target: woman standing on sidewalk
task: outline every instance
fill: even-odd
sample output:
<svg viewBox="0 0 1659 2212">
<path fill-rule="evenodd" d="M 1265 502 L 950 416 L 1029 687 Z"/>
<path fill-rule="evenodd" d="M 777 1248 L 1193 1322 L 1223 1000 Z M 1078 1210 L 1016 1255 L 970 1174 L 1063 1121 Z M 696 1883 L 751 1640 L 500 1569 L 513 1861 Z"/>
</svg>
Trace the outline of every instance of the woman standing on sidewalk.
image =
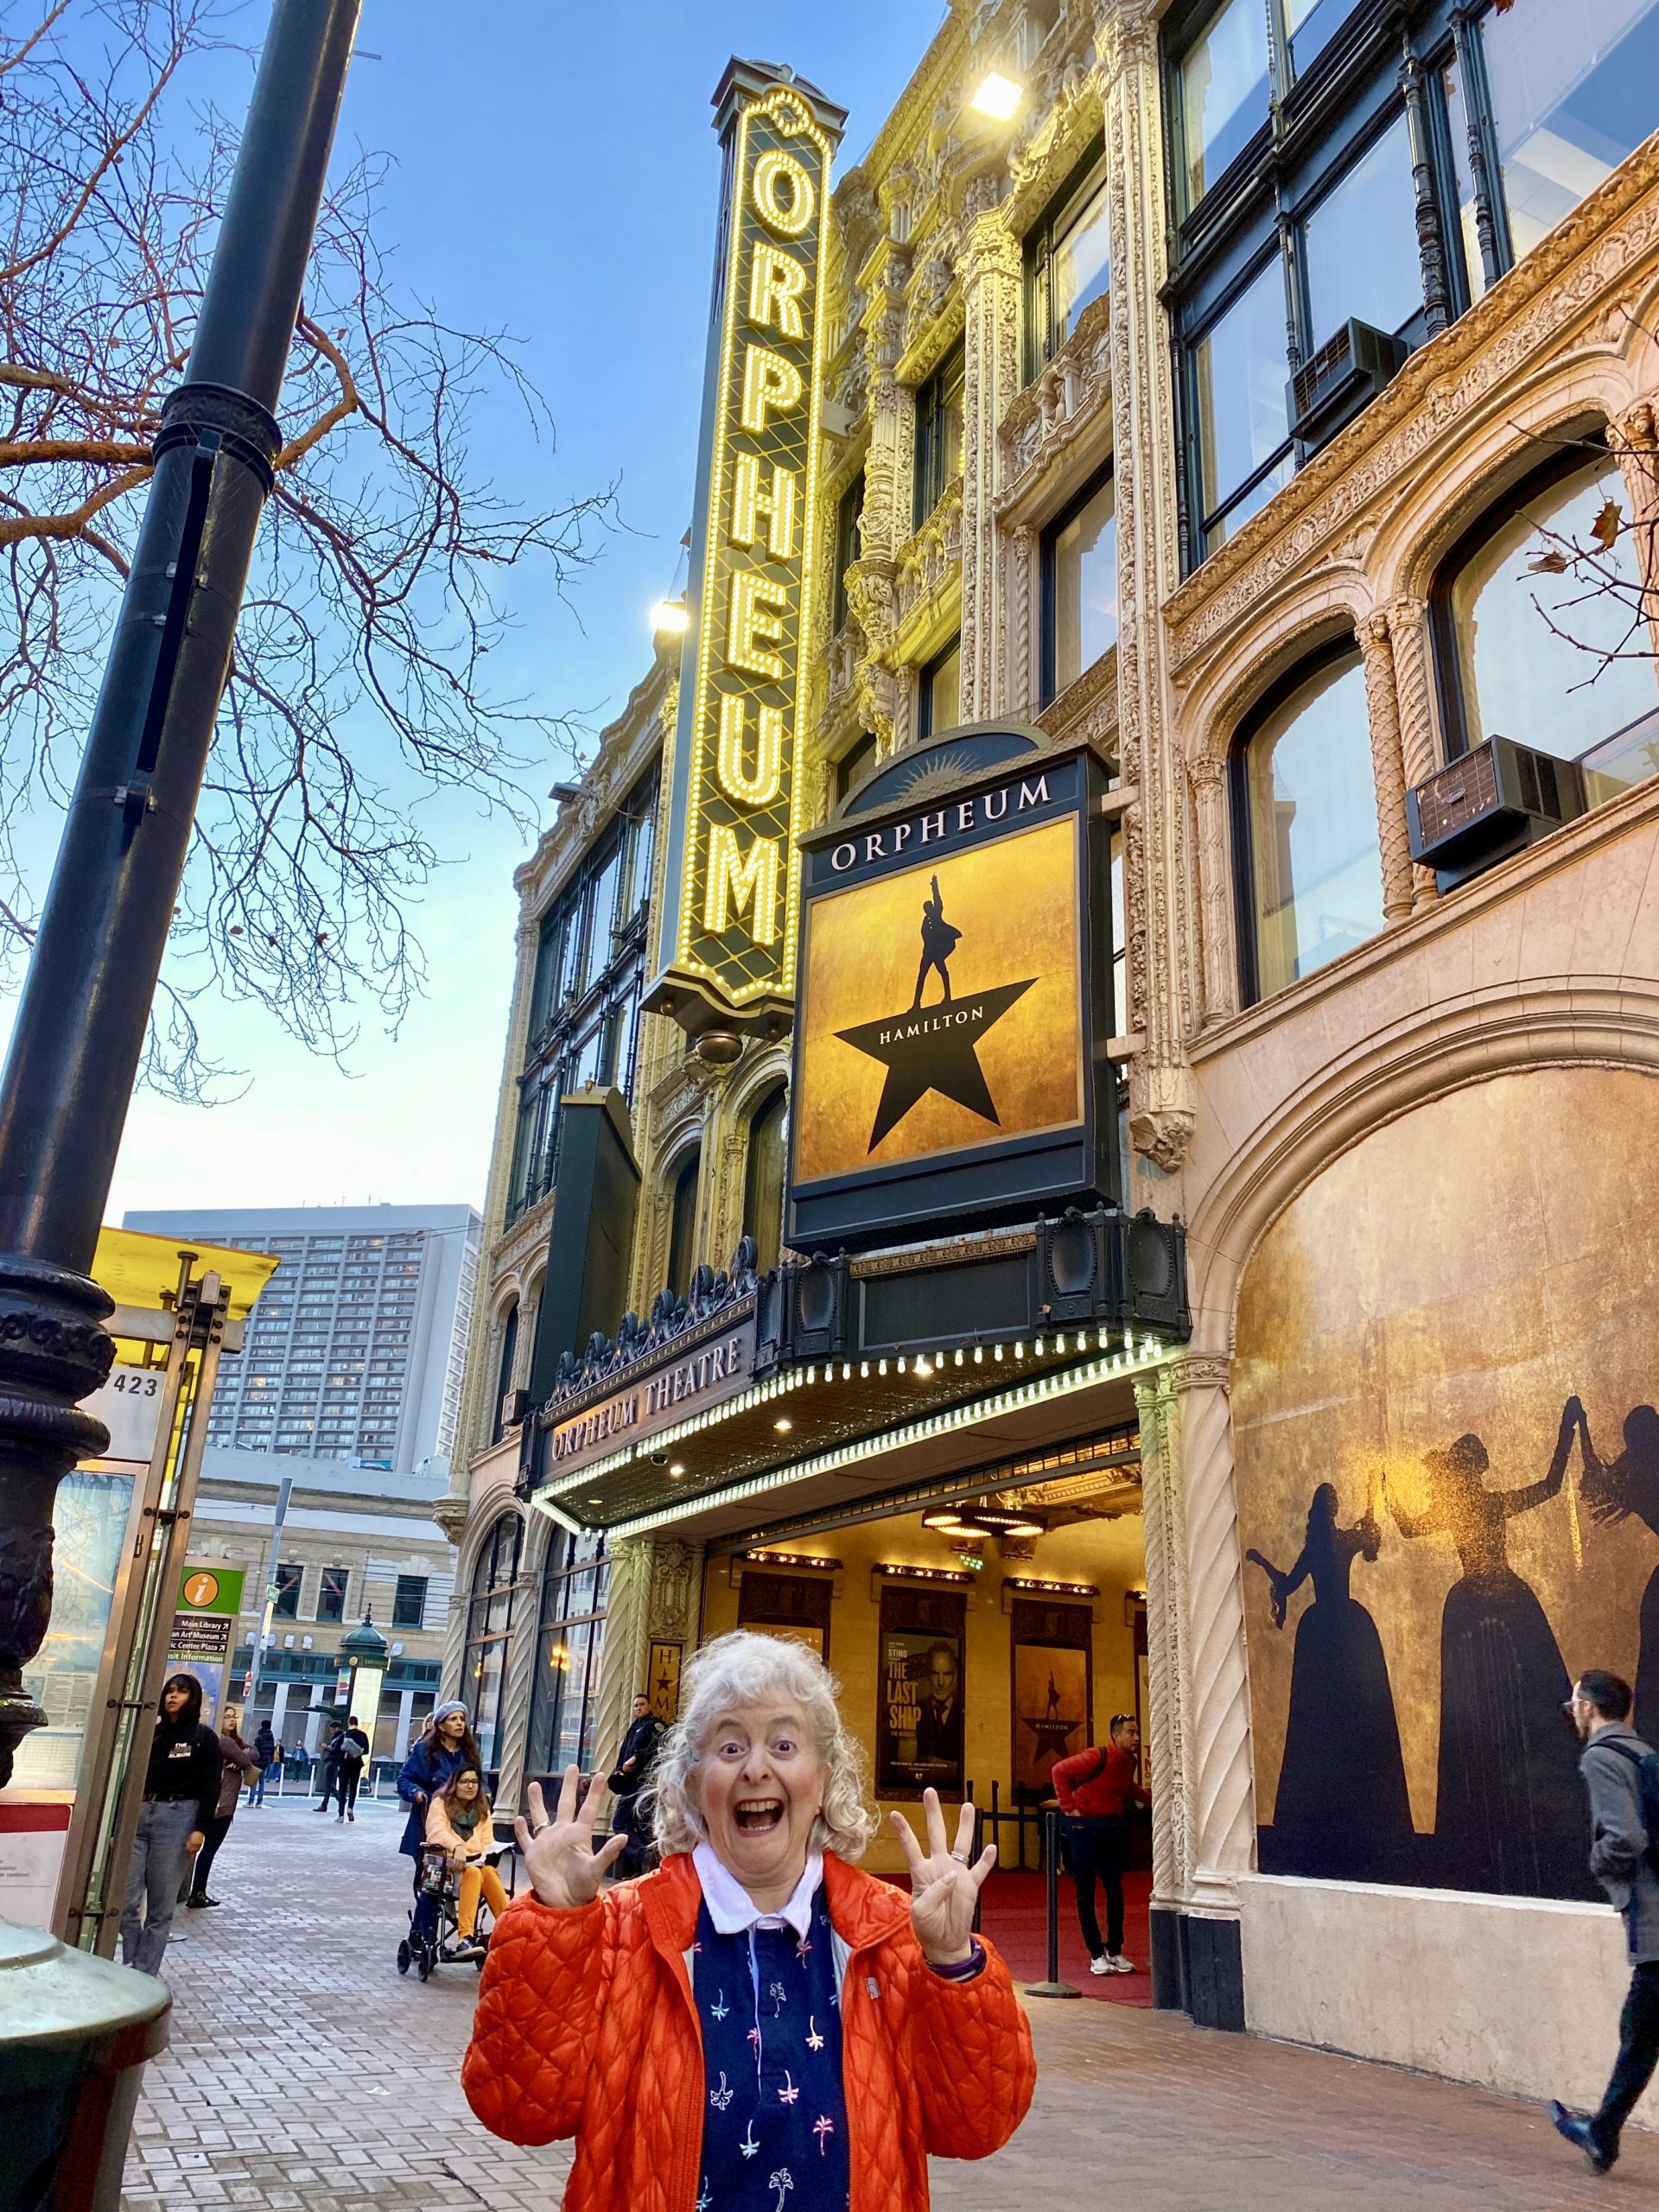
<svg viewBox="0 0 1659 2212">
<path fill-rule="evenodd" d="M 143 1801 L 134 1842 L 120 1923 L 124 1963 L 155 1975 L 160 1969 L 187 1860 L 201 1847 L 218 1805 L 222 1765 L 219 1737 L 201 1719 L 202 1687 L 196 1677 L 179 1672 L 164 1682 L 146 1770 Z"/>
<path fill-rule="evenodd" d="M 496 1848 L 491 1804 L 484 1791 L 482 1773 L 476 1765 L 462 1764 L 450 1782 L 430 1802 L 426 1816 L 425 1841 L 445 1850 L 460 1877 L 457 1916 L 458 1957 L 464 1959 L 482 1955 L 474 1939 L 481 1894 L 498 1920 L 510 1901 L 495 1866 L 487 1862 L 487 1854 Z"/>
<path fill-rule="evenodd" d="M 193 1909 L 214 1906 L 220 1901 L 207 1893 L 210 1871 L 234 1818 L 245 1777 L 257 1767 L 257 1753 L 241 1738 L 236 1708 L 226 1707 L 218 1738 L 221 1763 L 221 1777 L 214 1815 L 205 1826 L 205 1840 L 195 1863 L 187 1907 Z"/>
</svg>

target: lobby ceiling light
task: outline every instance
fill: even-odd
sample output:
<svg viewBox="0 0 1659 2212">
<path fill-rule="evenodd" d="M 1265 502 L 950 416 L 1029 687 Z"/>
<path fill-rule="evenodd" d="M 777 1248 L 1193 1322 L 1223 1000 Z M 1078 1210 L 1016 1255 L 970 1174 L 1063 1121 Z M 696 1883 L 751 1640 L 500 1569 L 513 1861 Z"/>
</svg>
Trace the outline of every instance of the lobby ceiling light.
<svg viewBox="0 0 1659 2212">
<path fill-rule="evenodd" d="M 786 1434 L 791 1431 L 793 1425 L 792 1421 L 787 1417 L 780 1417 L 774 1421 L 773 1425 L 775 1432 L 780 1434 Z"/>
<path fill-rule="evenodd" d="M 973 110 L 996 121 L 1007 122 L 1014 117 L 1023 98 L 1023 88 L 1017 83 L 993 70 L 983 79 L 969 103 Z"/>
</svg>

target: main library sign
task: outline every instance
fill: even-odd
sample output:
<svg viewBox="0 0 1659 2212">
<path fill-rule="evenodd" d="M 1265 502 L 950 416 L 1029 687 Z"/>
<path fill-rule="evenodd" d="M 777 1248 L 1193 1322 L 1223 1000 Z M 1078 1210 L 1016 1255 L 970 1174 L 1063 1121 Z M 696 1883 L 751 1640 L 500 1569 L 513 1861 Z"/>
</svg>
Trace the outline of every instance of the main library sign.
<svg viewBox="0 0 1659 2212">
<path fill-rule="evenodd" d="M 1103 1050 L 1112 1032 L 1109 824 L 1100 810 L 1109 771 L 1085 741 L 1057 747 L 1017 723 L 962 730 L 902 754 L 804 841 L 803 943 L 791 1103 L 788 1243 L 801 1250 L 888 1243 L 961 1223 L 1022 1217 L 1054 1203 L 1094 1204 L 1117 1197 L 1115 1073 Z"/>
<path fill-rule="evenodd" d="M 773 65 L 733 61 L 715 99 L 727 162 L 693 531 L 690 627 L 683 658 L 659 963 L 646 1003 L 675 1016 L 690 1033 L 787 1020 L 793 993 L 798 874 L 794 849 L 804 817 L 795 751 L 810 683 L 805 643 L 817 537 L 823 299 L 832 157 L 846 115 Z"/>
</svg>

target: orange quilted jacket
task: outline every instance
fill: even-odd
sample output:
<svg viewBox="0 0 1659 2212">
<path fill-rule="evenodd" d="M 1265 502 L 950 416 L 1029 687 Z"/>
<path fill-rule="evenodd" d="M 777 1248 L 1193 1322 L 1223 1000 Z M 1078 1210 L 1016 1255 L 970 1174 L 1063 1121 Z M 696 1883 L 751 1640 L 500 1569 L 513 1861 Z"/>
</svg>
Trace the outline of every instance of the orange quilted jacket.
<svg viewBox="0 0 1659 2212">
<path fill-rule="evenodd" d="M 618 1885 L 580 1911 L 554 1910 L 522 1897 L 500 1917 L 492 1942 L 461 2081 L 469 2103 L 486 2128 L 514 2143 L 537 2145 L 575 2135 L 577 2147 L 564 2212 L 693 2212 L 698 2191 L 704 2082 L 700 2029 L 687 1968 L 702 1892 L 690 1858 L 677 1855 L 644 1879 Z M 927 2212 L 927 2155 L 985 2158 L 1007 2141 L 1028 2110 L 1036 2077 L 1031 2037 L 1006 1967 L 990 1947 L 987 1969 L 967 1983 L 951 1983 L 930 1970 L 911 1928 L 907 1895 L 827 1854 L 823 1874 L 833 1929 L 850 1948 L 841 2003 L 853 2212 Z"/>
</svg>

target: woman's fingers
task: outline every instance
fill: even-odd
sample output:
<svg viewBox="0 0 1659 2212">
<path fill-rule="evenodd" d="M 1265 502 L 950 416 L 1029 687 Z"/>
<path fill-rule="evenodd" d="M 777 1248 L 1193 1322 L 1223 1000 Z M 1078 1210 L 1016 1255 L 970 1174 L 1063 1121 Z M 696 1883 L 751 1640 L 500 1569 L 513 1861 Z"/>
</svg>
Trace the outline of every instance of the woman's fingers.
<svg viewBox="0 0 1659 2212">
<path fill-rule="evenodd" d="M 579 1791 L 579 1769 L 573 1764 L 565 1767 L 562 1777 L 556 1817 L 560 1822 L 568 1822 L 575 1817 Z"/>
<path fill-rule="evenodd" d="M 601 1768 L 596 1770 L 592 1783 L 582 1802 L 580 1818 L 590 1838 L 596 1827 L 601 1797 L 605 1793 L 604 1772 L 607 1770 Z M 578 1771 L 574 1766 L 569 1771 L 579 1779 Z"/>
<path fill-rule="evenodd" d="M 924 1793 L 923 1802 L 926 1825 L 929 1855 L 946 1856 L 947 1849 L 944 1815 L 938 1791 L 930 1786 Z"/>
<path fill-rule="evenodd" d="M 620 1856 L 628 1840 L 627 1835 L 619 1834 L 611 1837 L 604 1846 L 594 1856 L 594 1863 L 597 1872 L 601 1875 Z"/>
<path fill-rule="evenodd" d="M 920 1871 L 925 1862 L 918 1842 L 908 1820 L 904 1815 L 895 1810 L 890 1814 L 890 1821 L 904 1851 L 909 1870 L 913 1874 Z"/>
<path fill-rule="evenodd" d="M 965 1802 L 962 1806 L 953 1855 L 964 1862 L 970 1856 L 976 1822 L 976 1808 L 970 1802 Z"/>
<path fill-rule="evenodd" d="M 994 1845 L 987 1847 L 979 1858 L 968 1870 L 976 1891 L 982 1888 L 984 1882 L 994 1869 L 997 1858 L 997 1847 Z"/>
<path fill-rule="evenodd" d="M 547 1819 L 543 1794 L 539 1783 L 532 1782 L 529 1786 L 527 1795 L 527 1808 L 529 1826 L 533 1830 L 543 1825 Z"/>
</svg>

